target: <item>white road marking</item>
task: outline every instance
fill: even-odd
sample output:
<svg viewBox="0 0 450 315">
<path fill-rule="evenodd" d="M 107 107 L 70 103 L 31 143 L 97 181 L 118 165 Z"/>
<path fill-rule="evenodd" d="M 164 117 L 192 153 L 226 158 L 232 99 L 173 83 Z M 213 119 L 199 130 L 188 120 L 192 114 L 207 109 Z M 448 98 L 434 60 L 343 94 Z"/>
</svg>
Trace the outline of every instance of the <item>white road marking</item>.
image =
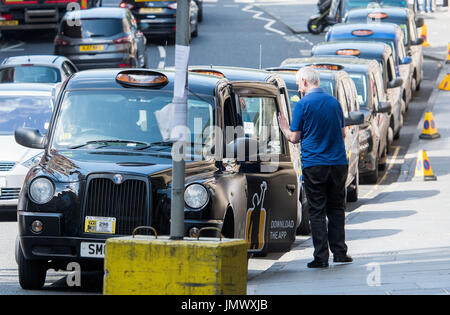
<svg viewBox="0 0 450 315">
<path fill-rule="evenodd" d="M 19 41 L 19 43 L 10 46 L 6 46 L 5 48 L 0 49 L 0 52 L 17 51 L 22 51 L 26 49 L 22 48 L 18 48 L 25 45 L 25 42 Z"/>
<path fill-rule="evenodd" d="M 160 58 L 161 59 L 158 65 L 159 70 L 160 69 L 163 69 L 165 67 L 166 51 L 164 47 L 162 46 L 158 46 L 158 47 Z"/>
<path fill-rule="evenodd" d="M 254 13 L 253 18 L 259 20 L 267 22 L 264 26 L 265 29 L 269 31 L 273 32 L 282 36 L 286 35 L 287 34 L 279 30 L 272 28 L 271 26 L 276 23 L 276 20 L 268 18 L 262 17 L 260 16 L 264 14 L 264 12 L 262 11 L 258 11 L 254 10 L 253 11 L 254 7 L 253 5 L 248 5 L 241 10 L 246 12 L 253 13 Z M 239 1 L 243 1 L 245 0 L 241 0 Z"/>
</svg>

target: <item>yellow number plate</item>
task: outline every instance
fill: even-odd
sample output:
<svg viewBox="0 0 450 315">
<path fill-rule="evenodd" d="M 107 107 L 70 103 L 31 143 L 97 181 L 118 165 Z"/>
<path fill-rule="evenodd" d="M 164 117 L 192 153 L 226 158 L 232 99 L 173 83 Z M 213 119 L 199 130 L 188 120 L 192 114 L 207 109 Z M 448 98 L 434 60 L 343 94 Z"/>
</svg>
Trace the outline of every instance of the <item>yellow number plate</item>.
<svg viewBox="0 0 450 315">
<path fill-rule="evenodd" d="M 86 216 L 85 219 L 85 230 L 84 228 L 85 233 L 96 233 L 111 234 L 115 234 L 116 220 L 116 218 L 110 217 L 98 217 Z"/>
<path fill-rule="evenodd" d="M 80 51 L 100 51 L 104 50 L 104 45 L 84 45 L 80 46 Z"/>
<path fill-rule="evenodd" d="M 19 20 L 2 20 L 4 21 L 0 21 L 0 26 L 15 26 L 19 24 L 18 21 Z"/>
<path fill-rule="evenodd" d="M 139 13 L 143 14 L 156 13 L 160 13 L 162 12 L 162 8 L 141 8 L 139 12 Z"/>
</svg>

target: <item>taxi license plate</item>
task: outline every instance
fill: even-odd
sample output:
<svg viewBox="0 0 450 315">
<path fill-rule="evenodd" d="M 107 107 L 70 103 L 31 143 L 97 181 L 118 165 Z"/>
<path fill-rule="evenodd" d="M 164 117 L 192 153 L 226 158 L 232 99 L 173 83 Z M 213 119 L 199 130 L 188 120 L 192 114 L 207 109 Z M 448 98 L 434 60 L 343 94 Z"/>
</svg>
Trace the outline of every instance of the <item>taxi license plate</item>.
<svg viewBox="0 0 450 315">
<path fill-rule="evenodd" d="M 0 26 L 15 26 L 19 24 L 19 21 L 17 20 L 3 20 L 1 21 L 0 22 Z"/>
<path fill-rule="evenodd" d="M 104 50 L 104 45 L 84 45 L 80 46 L 80 52 L 89 51 L 100 51 Z"/>
<path fill-rule="evenodd" d="M 111 234 L 115 234 L 116 220 L 116 218 L 110 217 L 100 217 L 86 216 L 85 219 L 85 227 L 84 232 L 87 233 L 92 233 Z"/>
<path fill-rule="evenodd" d="M 80 247 L 80 256 L 83 257 L 100 258 L 104 258 L 105 250 L 105 243 L 97 243 L 81 242 Z"/>
<path fill-rule="evenodd" d="M 163 11 L 162 8 L 141 8 L 139 12 L 139 13 L 143 14 L 160 13 Z"/>
</svg>

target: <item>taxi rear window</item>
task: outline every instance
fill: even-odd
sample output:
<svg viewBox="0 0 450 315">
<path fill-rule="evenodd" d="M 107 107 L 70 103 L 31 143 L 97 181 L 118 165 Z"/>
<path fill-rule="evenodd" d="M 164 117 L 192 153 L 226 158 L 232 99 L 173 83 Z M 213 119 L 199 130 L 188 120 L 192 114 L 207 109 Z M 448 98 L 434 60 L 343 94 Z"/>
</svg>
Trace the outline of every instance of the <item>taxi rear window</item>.
<svg viewBox="0 0 450 315">
<path fill-rule="evenodd" d="M 56 68 L 44 66 L 37 66 L 28 65 L 24 66 L 18 66 L 2 69 L 0 71 L 0 83 L 56 83 L 61 81 L 61 77 L 60 73 Z"/>
<path fill-rule="evenodd" d="M 105 37 L 109 37 L 124 32 L 123 24 L 122 19 L 114 18 L 94 18 L 92 19 L 81 19 L 81 25 L 72 25 L 74 21 L 65 20 L 62 22 L 61 31 L 61 35 L 72 38 L 86 38 Z"/>
</svg>

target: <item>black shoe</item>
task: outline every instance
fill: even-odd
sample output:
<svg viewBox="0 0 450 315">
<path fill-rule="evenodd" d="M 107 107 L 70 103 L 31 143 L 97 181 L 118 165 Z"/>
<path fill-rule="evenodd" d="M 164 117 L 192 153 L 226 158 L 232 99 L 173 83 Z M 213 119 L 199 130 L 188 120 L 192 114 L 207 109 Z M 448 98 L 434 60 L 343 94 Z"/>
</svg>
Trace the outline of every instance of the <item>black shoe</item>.
<svg viewBox="0 0 450 315">
<path fill-rule="evenodd" d="M 338 263 L 349 263 L 353 262 L 353 261 L 352 257 L 351 257 L 347 255 L 345 256 L 336 256 L 333 258 L 333 262 Z"/>
<path fill-rule="evenodd" d="M 329 266 L 328 262 L 321 261 L 315 260 L 314 260 L 307 264 L 308 269 L 309 268 L 325 268 L 329 267 Z"/>
</svg>

